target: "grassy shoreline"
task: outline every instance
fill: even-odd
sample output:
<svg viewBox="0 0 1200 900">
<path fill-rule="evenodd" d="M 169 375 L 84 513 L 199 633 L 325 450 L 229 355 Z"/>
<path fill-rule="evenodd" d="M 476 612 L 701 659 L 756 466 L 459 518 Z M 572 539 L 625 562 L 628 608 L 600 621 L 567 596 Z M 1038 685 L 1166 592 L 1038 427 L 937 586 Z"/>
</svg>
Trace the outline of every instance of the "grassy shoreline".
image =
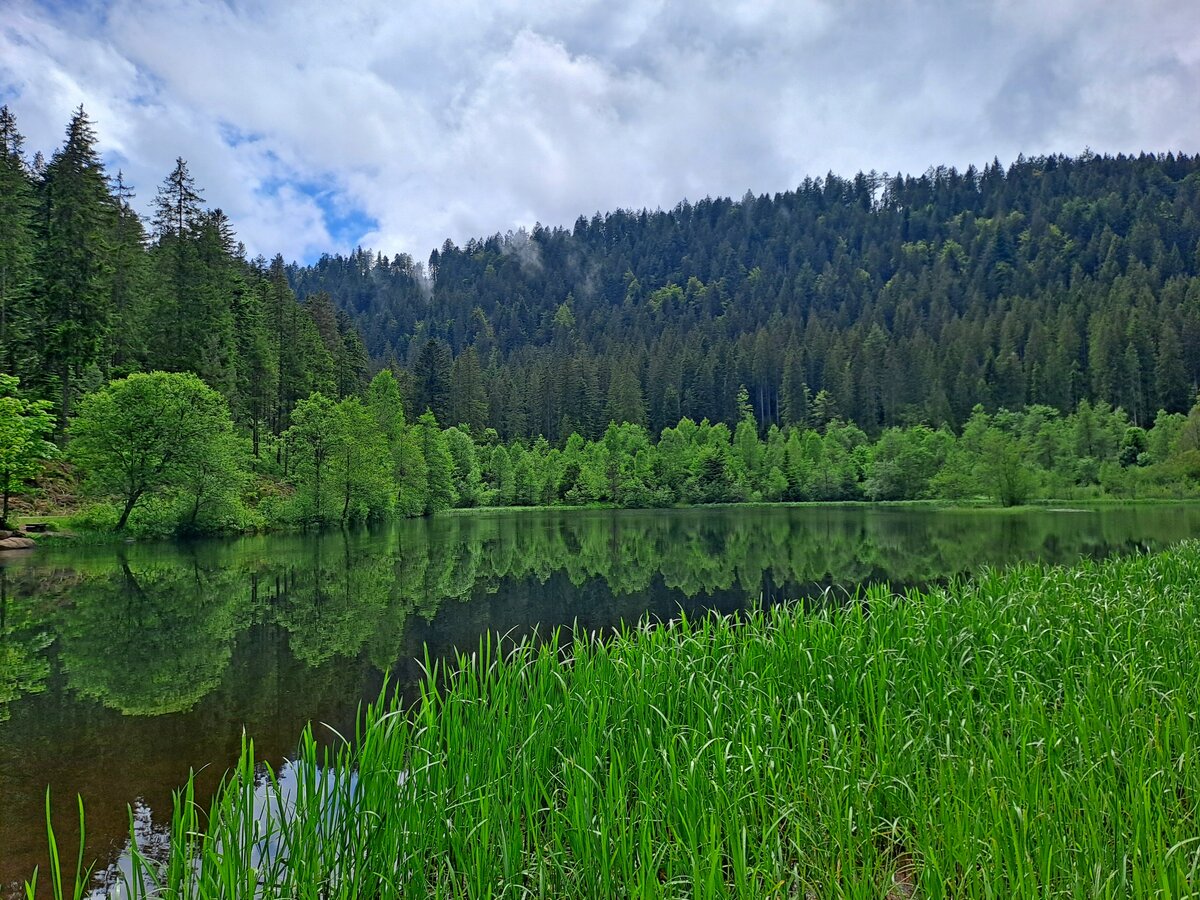
<svg viewBox="0 0 1200 900">
<path fill-rule="evenodd" d="M 250 896 L 257 883 L 267 896 L 378 897 L 810 896 L 828 897 L 1186 896 L 1200 885 L 1200 543 L 1190 542 L 1162 553 L 1061 568 L 1027 565 L 903 598 L 872 588 L 844 610 L 822 615 L 775 609 L 740 623 L 715 618 L 633 630 L 605 644 L 587 638 L 523 648 L 505 657 L 487 642 L 454 673 L 432 671 L 421 701 L 408 711 L 383 703 L 367 711 L 358 735 L 333 758 L 321 758 L 309 734 L 301 741 L 293 794 L 277 791 L 266 819 L 257 805 L 252 743 L 208 815 L 196 811 L 185 788 L 175 815 L 175 853 L 161 897 Z"/>
</svg>

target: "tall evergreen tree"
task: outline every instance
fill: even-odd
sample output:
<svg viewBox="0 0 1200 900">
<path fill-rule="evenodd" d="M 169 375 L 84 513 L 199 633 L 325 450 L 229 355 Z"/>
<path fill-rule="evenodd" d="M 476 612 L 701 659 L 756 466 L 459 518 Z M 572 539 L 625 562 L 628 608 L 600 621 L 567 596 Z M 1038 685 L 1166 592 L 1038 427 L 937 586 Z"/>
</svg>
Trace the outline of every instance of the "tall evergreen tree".
<svg viewBox="0 0 1200 900">
<path fill-rule="evenodd" d="M 628 365 L 614 364 L 611 377 L 605 414 L 609 422 L 634 424 L 646 426 L 646 411 L 640 382 L 637 373 Z"/>
<path fill-rule="evenodd" d="M 452 358 L 449 347 L 439 339 L 430 338 L 422 346 L 413 367 L 416 394 L 415 407 L 417 411 L 430 410 L 440 422 L 449 419 L 450 407 Z"/>
<path fill-rule="evenodd" d="M 1155 358 L 1154 377 L 1156 408 L 1172 412 L 1184 412 L 1188 407 L 1190 398 L 1188 388 L 1188 380 L 1184 365 L 1181 343 L 1176 329 L 1170 321 L 1164 321 L 1161 329 Z"/>
<path fill-rule="evenodd" d="M 36 203 L 33 184 L 27 169 L 23 153 L 24 140 L 8 107 L 3 105 L 0 109 L 0 374 L 17 375 L 23 370 L 23 363 L 32 352 L 29 345 L 33 328 L 30 300 L 33 290 L 35 248 L 33 226 Z"/>
<path fill-rule="evenodd" d="M 450 420 L 455 424 L 466 424 L 472 433 L 481 433 L 486 424 L 487 414 L 487 398 L 478 356 L 473 346 L 468 348 L 454 360 L 451 370 L 449 403 L 450 407 Z"/>
<path fill-rule="evenodd" d="M 147 237 L 140 217 L 133 207 L 133 191 L 119 170 L 112 184 L 112 194 L 115 207 L 114 221 L 111 237 L 109 303 L 114 326 L 109 333 L 106 367 L 110 375 L 123 376 L 142 368 L 146 350 L 148 308 L 151 304 L 152 277 L 146 252 Z"/>
<path fill-rule="evenodd" d="M 75 381 L 100 359 L 110 325 L 110 240 L 114 206 L 96 147 L 96 133 L 81 105 L 68 123 L 65 144 L 52 155 L 43 178 L 39 224 L 41 231 L 37 259 L 40 281 L 38 335 L 47 370 L 40 379 L 42 389 L 57 398 L 58 436 L 62 440 L 78 389 Z"/>
</svg>

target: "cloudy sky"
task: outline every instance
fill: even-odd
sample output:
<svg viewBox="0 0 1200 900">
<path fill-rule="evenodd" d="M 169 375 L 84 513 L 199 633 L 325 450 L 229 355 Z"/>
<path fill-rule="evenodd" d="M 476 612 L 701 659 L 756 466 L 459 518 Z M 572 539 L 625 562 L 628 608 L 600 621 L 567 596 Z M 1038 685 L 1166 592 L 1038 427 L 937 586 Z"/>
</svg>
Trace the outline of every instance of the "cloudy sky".
<svg viewBox="0 0 1200 900">
<path fill-rule="evenodd" d="M 357 245 L 424 258 L 447 237 L 457 241 L 534 224 L 571 224 L 579 214 L 618 208 L 669 207 L 685 198 L 786 190 L 810 174 L 910 171 L 1049 152 L 1200 151 L 1200 3 L 1195 0 L 610 0 L 265 0 L 257 2 L 202 0 L 0 0 L 0 101 L 10 104 L 31 150 L 53 151 L 73 108 L 82 103 L 95 121 L 109 168 L 124 170 L 145 207 L 177 155 L 185 157 L 209 204 L 226 210 L 251 252 L 303 260 Z"/>
</svg>

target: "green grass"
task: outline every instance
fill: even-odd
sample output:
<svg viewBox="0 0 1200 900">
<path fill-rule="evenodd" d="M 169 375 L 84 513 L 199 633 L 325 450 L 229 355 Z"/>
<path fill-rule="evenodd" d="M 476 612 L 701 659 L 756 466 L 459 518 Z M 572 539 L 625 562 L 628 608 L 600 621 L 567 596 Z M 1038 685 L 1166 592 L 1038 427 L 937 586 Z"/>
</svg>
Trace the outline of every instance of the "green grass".
<svg viewBox="0 0 1200 900">
<path fill-rule="evenodd" d="M 775 609 L 739 623 L 714 618 L 635 630 L 606 643 L 580 638 L 566 645 L 525 646 L 504 658 L 487 642 L 455 672 L 432 671 L 416 708 L 373 707 L 335 760 L 323 759 L 307 733 L 299 750 L 299 789 L 290 801 L 277 793 L 271 835 L 288 859 L 255 860 L 264 829 L 255 812 L 252 743 L 209 813 L 198 812 L 188 786 L 176 803 L 174 855 L 154 896 L 187 897 L 482 897 L 1188 897 L 1200 891 L 1200 544 L 1190 543 L 1157 555 L 1061 568 L 1033 566 L 984 573 L 968 584 L 897 598 L 873 588 L 842 611 L 815 613 Z"/>
</svg>

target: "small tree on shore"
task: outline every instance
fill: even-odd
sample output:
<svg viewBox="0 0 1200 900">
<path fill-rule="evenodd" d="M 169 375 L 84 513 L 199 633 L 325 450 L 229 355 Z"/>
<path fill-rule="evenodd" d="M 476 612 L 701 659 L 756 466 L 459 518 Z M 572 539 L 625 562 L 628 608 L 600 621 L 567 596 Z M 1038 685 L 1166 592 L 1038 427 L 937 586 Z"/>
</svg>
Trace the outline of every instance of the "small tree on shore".
<svg viewBox="0 0 1200 900">
<path fill-rule="evenodd" d="M 188 490 L 194 484 L 197 471 L 203 470 L 205 481 L 239 478 L 234 459 L 225 450 L 233 428 L 226 400 L 192 373 L 151 372 L 134 374 L 114 382 L 81 400 L 78 416 L 70 428 L 70 455 L 86 473 L 85 488 L 95 494 L 116 497 L 122 507 L 114 530 L 123 531 L 133 510 L 142 499 L 154 493 Z M 212 466 L 221 460 L 226 464 L 222 472 L 212 472 Z"/>
</svg>

